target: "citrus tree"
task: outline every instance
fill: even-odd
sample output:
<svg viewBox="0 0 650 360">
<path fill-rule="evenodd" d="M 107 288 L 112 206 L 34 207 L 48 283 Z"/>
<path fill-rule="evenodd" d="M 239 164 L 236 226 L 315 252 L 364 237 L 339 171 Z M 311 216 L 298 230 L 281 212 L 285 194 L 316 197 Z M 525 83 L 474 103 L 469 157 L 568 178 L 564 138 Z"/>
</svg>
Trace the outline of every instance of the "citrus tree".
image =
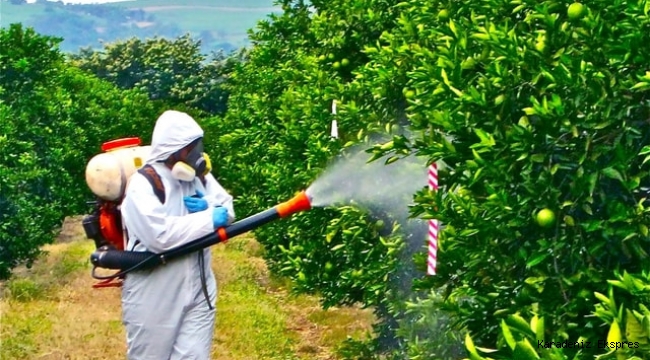
<svg viewBox="0 0 650 360">
<path fill-rule="evenodd" d="M 18 24 L 12 24 L 9 28 L 0 30 L 0 111 L 2 118 L 0 125 L 0 190 L 0 278 L 7 278 L 15 266 L 24 263 L 28 264 L 38 256 L 40 246 L 51 241 L 65 216 L 86 213 L 86 202 L 93 198 L 85 183 L 85 167 L 88 160 L 100 151 L 100 143 L 117 137 L 141 135 L 146 142 L 159 110 L 150 103 L 146 94 L 135 91 L 124 92 L 110 84 L 88 75 L 66 63 L 58 48 L 59 39 L 37 34 L 30 28 L 24 28 Z"/>
<path fill-rule="evenodd" d="M 380 79 L 401 79 L 391 85 L 403 89 L 408 105 L 406 113 L 412 127 L 423 131 L 425 135 L 392 151 L 411 148 L 432 159 L 441 159 L 450 167 L 440 175 L 446 190 L 435 195 L 423 190 L 417 196 L 413 215 L 427 214 L 440 219 L 446 226 L 442 233 L 439 275 L 419 282 L 418 287 L 444 289 L 448 295 L 442 306 L 452 312 L 458 325 L 468 330 L 478 347 L 500 342 L 500 325 L 503 319 L 519 314 L 531 319 L 536 314 L 544 318 L 544 331 L 539 340 L 554 341 L 586 339 L 593 342 L 606 339 L 609 329 L 600 318 L 590 316 L 601 294 L 607 294 L 607 282 L 624 270 L 637 275 L 649 269 L 646 188 L 648 181 L 644 146 L 648 146 L 647 57 L 649 53 L 647 2 L 591 1 L 583 4 L 566 1 L 491 1 L 477 2 L 440 2 L 433 5 L 415 1 L 403 2 L 399 26 L 365 51 L 373 55 L 365 77 L 374 79 L 369 88 L 382 89 L 387 84 Z M 587 349 L 562 349 L 568 355 L 591 355 L 608 350 L 594 347 Z M 616 303 L 624 307 L 635 306 L 638 299 L 623 292 Z"/>
<path fill-rule="evenodd" d="M 421 274 L 415 283 L 418 296 L 406 305 L 390 300 L 392 289 L 376 279 L 389 279 L 400 263 L 388 252 L 356 209 L 345 208 L 307 213 L 267 227 L 257 232 L 276 270 L 294 277 L 306 288 L 322 292 L 326 304 L 353 301 L 408 314 L 424 322 L 448 313 L 445 329 L 469 332 L 476 346 L 488 347 L 504 341 L 503 320 L 544 318 L 540 340 L 606 339 L 613 322 L 591 315 L 618 272 L 640 274 L 648 270 L 648 218 L 645 199 L 647 176 L 644 145 L 648 145 L 647 68 L 647 2 L 510 1 L 491 0 L 478 2 L 363 1 L 347 2 L 282 2 L 285 13 L 261 23 L 252 35 L 254 44 L 249 60 L 234 70 L 229 112 L 222 123 L 228 134 L 222 137 L 223 176 L 234 188 L 243 209 L 249 213 L 274 205 L 308 184 L 347 141 L 358 142 L 368 133 L 392 124 L 409 127 L 417 137 L 397 135 L 390 144 L 372 146 L 377 156 L 402 156 L 416 152 L 430 161 L 441 160 L 448 166 L 440 175 L 444 190 L 434 194 L 425 189 L 417 192 L 412 217 L 439 218 L 445 226 L 441 236 L 439 275 L 424 278 L 426 251 L 416 252 L 415 263 Z M 443 357 L 438 336 L 423 336 L 411 322 L 385 322 L 394 332 L 393 344 L 412 357 Z M 331 100 L 340 100 L 338 119 L 343 136 L 338 142 L 328 138 Z M 594 355 L 606 349 L 562 349 L 566 356 Z M 626 308 L 633 307 L 638 299 L 623 291 L 616 300 Z M 334 269 L 336 281 L 325 282 L 325 269 Z M 623 329 L 625 313 L 616 322 Z M 395 243 L 404 248 L 405 243 L 396 237 Z"/>
<path fill-rule="evenodd" d="M 237 65 L 229 76 L 228 89 L 230 94 L 226 116 L 209 120 L 218 125 L 219 144 L 214 148 L 217 172 L 224 185 L 232 190 L 240 216 L 257 212 L 283 201 L 309 186 L 330 164 L 387 139 L 381 135 L 402 133 L 408 120 L 394 108 L 406 105 L 400 90 L 389 89 L 382 97 L 374 97 L 372 88 L 352 85 L 369 63 L 369 54 L 361 50 L 378 41 L 382 33 L 398 25 L 395 21 L 401 11 L 396 1 L 368 1 L 351 2 L 342 1 L 314 2 L 282 1 L 284 12 L 261 22 L 250 35 L 253 44 L 244 62 Z M 406 205 L 401 209 L 380 209 L 369 204 L 358 206 L 338 206 L 295 215 L 290 220 L 271 223 L 256 231 L 257 238 L 265 247 L 270 268 L 277 273 L 293 278 L 299 291 L 320 293 L 324 307 L 357 303 L 373 308 L 380 319 L 376 326 L 377 337 L 369 352 L 387 352 L 404 347 L 404 338 L 438 335 L 442 339 L 450 333 L 440 310 L 430 309 L 428 319 L 416 326 L 412 325 L 423 313 L 415 308 L 407 309 L 406 299 L 412 299 L 411 281 L 423 274 L 415 270 L 410 256 L 423 248 L 426 227 L 410 226 L 395 213 L 408 212 Z M 339 139 L 330 138 L 331 106 L 336 99 L 339 105 Z M 421 175 L 421 186 L 426 186 L 426 164 L 421 160 L 413 171 Z M 453 352 L 459 350 L 441 340 L 439 350 Z M 387 106 L 372 109 L 379 102 Z M 413 199 L 410 193 L 402 205 Z"/>
</svg>

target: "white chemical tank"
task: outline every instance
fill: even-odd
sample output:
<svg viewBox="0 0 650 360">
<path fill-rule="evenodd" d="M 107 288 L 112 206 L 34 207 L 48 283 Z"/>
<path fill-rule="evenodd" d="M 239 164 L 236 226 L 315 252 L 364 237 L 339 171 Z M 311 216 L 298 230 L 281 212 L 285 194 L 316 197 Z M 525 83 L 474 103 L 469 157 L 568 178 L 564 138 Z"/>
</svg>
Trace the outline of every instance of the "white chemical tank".
<svg viewBox="0 0 650 360">
<path fill-rule="evenodd" d="M 121 202 L 123 196 L 131 176 L 134 173 L 142 166 L 143 166 L 151 151 L 151 146 L 141 146 L 141 142 L 139 138 L 124 138 L 107 142 L 102 145 L 103 152 L 93 157 L 87 164 L 85 175 L 86 182 L 92 192 L 100 198 L 104 200 Z"/>
</svg>

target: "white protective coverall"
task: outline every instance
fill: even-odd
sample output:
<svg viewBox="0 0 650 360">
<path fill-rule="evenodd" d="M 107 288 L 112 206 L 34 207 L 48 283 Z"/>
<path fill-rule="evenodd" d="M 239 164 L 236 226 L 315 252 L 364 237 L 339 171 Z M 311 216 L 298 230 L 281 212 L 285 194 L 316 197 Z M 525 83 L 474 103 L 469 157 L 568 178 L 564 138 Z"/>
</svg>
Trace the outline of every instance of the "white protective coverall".
<svg viewBox="0 0 650 360">
<path fill-rule="evenodd" d="M 122 318 L 127 334 L 128 360 L 209 359 L 215 322 L 217 283 L 211 268 L 211 257 L 209 249 L 203 249 L 203 261 L 208 295 L 212 306 L 208 306 L 201 284 L 199 254 L 195 252 L 172 260 L 155 268 L 131 272 L 126 275 L 122 290 Z M 233 199 L 211 174 L 206 175 L 206 186 L 197 178 L 192 182 L 180 181 L 172 177 L 170 169 L 161 162 L 196 139 L 203 136 L 203 130 L 189 115 L 175 111 L 166 111 L 158 118 L 152 135 L 151 154 L 147 162 L 153 166 L 161 178 L 165 189 L 165 204 L 161 203 L 155 195 L 152 186 L 145 177 L 136 172 L 130 180 L 121 209 L 124 224 L 128 234 L 127 250 L 161 252 L 191 241 L 215 231 L 213 224 L 213 206 L 223 206 L 228 210 L 229 224 L 234 220 Z M 209 205 L 207 210 L 189 213 L 183 200 L 183 196 L 193 196 L 197 190 L 202 192 Z"/>
</svg>

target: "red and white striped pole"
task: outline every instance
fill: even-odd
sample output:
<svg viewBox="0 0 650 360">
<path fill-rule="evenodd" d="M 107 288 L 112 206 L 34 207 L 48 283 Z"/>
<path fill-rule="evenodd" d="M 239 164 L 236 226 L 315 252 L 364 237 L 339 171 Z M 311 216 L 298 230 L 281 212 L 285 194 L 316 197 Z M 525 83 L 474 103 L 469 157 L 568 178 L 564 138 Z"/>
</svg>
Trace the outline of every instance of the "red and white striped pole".
<svg viewBox="0 0 650 360">
<path fill-rule="evenodd" d="M 439 226 L 438 220 L 430 219 L 428 226 L 428 244 L 427 275 L 435 275 L 436 273 L 438 244 Z M 429 188 L 434 191 L 438 191 L 438 171 L 436 162 L 434 162 L 429 166 L 428 175 L 428 180 Z"/>
</svg>

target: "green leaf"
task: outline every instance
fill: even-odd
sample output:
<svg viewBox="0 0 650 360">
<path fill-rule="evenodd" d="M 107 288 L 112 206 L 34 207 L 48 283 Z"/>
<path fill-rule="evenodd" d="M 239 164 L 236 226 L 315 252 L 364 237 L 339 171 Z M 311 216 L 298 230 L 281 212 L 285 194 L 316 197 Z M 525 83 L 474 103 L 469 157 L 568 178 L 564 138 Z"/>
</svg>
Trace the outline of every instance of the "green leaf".
<svg viewBox="0 0 650 360">
<path fill-rule="evenodd" d="M 533 330 L 530 327 L 529 323 L 524 320 L 519 314 L 512 314 L 507 316 L 506 321 L 509 325 L 520 332 L 529 336 L 534 336 Z"/>
<path fill-rule="evenodd" d="M 642 91 L 650 89 L 650 83 L 648 82 L 641 82 L 637 83 L 629 89 L 632 90 L 637 90 Z"/>
<path fill-rule="evenodd" d="M 503 336 L 506 342 L 511 349 L 512 350 L 514 350 L 516 346 L 516 341 L 513 336 L 508 326 L 504 320 L 502 320 L 501 323 L 501 328 Z"/>
<path fill-rule="evenodd" d="M 525 339 L 516 343 L 516 347 L 513 352 L 513 359 L 522 360 L 526 360 L 541 359 L 533 347 L 528 340 L 529 339 Z"/>
<path fill-rule="evenodd" d="M 496 144 L 494 138 L 491 134 L 486 133 L 483 129 L 475 128 L 474 131 L 479 138 L 481 142 L 482 145 L 490 146 L 494 146 Z"/>
<path fill-rule="evenodd" d="M 612 167 L 609 167 L 604 169 L 603 168 L 602 172 L 604 175 L 610 178 L 618 180 L 622 182 L 624 182 L 624 180 L 620 172 Z"/>
<path fill-rule="evenodd" d="M 549 256 L 549 253 L 547 251 L 546 253 L 538 254 L 532 258 L 526 263 L 526 267 L 529 268 L 533 267 L 538 264 L 540 263 Z"/>
<path fill-rule="evenodd" d="M 622 341 L 622 335 L 621 330 L 616 320 L 615 319 L 612 323 L 608 332 L 607 338 L 607 342 L 618 342 Z"/>
<path fill-rule="evenodd" d="M 532 107 L 527 107 L 523 109 L 524 113 L 529 116 L 538 114 L 537 113 L 536 110 Z"/>
<path fill-rule="evenodd" d="M 471 337 L 468 332 L 465 337 L 465 345 L 469 353 L 470 357 L 471 360 L 482 360 L 483 358 L 479 355 Z"/>
<path fill-rule="evenodd" d="M 344 245 L 346 244 L 338 244 L 331 248 L 331 251 L 336 251 L 346 246 Z"/>
<path fill-rule="evenodd" d="M 609 298 L 601 293 L 597 292 L 594 292 L 594 296 L 599 300 L 608 306 L 610 309 L 613 308 Z"/>
<path fill-rule="evenodd" d="M 626 309 L 625 340 L 632 342 L 638 342 L 641 344 L 647 344 L 649 339 L 650 335 L 645 332 L 641 324 L 630 310 Z"/>
<path fill-rule="evenodd" d="M 589 195 L 592 196 L 595 188 L 598 177 L 598 174 L 596 173 L 587 174 Z"/>
<path fill-rule="evenodd" d="M 449 22 L 449 27 L 451 31 L 452 31 L 455 36 L 458 36 L 457 29 L 453 20 L 450 19 Z"/>
<path fill-rule="evenodd" d="M 538 163 L 542 163 L 545 161 L 546 157 L 546 155 L 544 154 L 535 154 L 530 157 L 532 161 Z"/>
<path fill-rule="evenodd" d="M 564 218 L 564 222 L 569 226 L 575 226 L 575 221 L 573 217 L 569 215 L 565 215 Z"/>
<path fill-rule="evenodd" d="M 545 328 L 544 317 L 540 317 L 537 321 L 536 328 L 535 326 L 535 330 L 536 336 L 537 334 L 536 340 L 544 340 L 545 336 Z"/>
</svg>

